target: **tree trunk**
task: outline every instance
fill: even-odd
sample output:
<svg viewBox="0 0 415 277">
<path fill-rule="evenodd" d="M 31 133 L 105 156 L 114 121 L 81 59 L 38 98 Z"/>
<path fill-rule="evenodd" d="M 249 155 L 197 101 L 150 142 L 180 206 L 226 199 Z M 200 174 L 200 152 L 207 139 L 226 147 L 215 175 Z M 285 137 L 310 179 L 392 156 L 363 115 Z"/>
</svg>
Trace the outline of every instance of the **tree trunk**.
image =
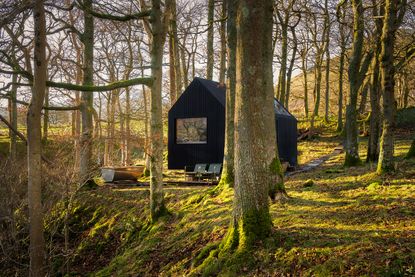
<svg viewBox="0 0 415 277">
<path fill-rule="evenodd" d="M 27 132 L 28 154 L 27 163 L 28 161 L 28 197 L 29 215 L 30 259 L 30 276 L 45 276 L 45 243 L 43 231 L 43 212 L 41 192 L 42 179 L 41 152 L 41 113 L 45 94 L 47 69 L 46 58 L 46 28 L 44 4 L 44 0 L 36 0 L 33 8 L 34 24 L 34 76 L 32 91 L 32 96 L 27 115 Z"/>
<path fill-rule="evenodd" d="M 349 81 L 350 85 L 348 105 L 346 107 L 346 125 L 345 160 L 344 164 L 347 166 L 354 166 L 360 164 L 360 159 L 358 151 L 358 137 L 357 114 L 357 98 L 360 85 L 359 79 L 361 78 L 360 65 L 361 65 L 363 45 L 364 35 L 364 24 L 363 5 L 362 0 L 353 0 L 352 2 L 353 8 L 354 22 L 353 29 L 354 27 L 353 42 L 352 55 L 349 66 Z"/>
<path fill-rule="evenodd" d="M 150 154 L 151 158 L 150 169 L 150 204 L 151 218 L 153 222 L 166 213 L 166 209 L 164 204 L 162 171 L 163 163 L 163 132 L 162 109 L 162 93 L 161 89 L 162 81 L 162 67 L 163 51 L 165 39 L 165 27 L 162 21 L 162 16 L 160 0 L 152 0 L 152 7 L 151 23 L 152 27 L 151 56 L 151 68 L 152 76 L 154 79 L 151 87 L 150 108 L 150 137 L 151 145 Z"/>
<path fill-rule="evenodd" d="M 130 94 L 130 89 L 128 86 L 126 89 L 126 100 L 125 127 L 125 145 L 126 151 L 125 155 L 126 165 L 130 165 L 131 163 L 131 127 L 130 129 L 131 123 L 130 124 L 131 118 L 131 113 Z"/>
<path fill-rule="evenodd" d="M 367 100 L 368 92 L 370 88 L 370 80 L 366 80 L 361 88 L 361 99 L 358 110 L 358 114 L 364 114 L 366 110 L 366 106 Z"/>
<path fill-rule="evenodd" d="M 324 121 L 327 123 L 329 120 L 329 115 L 330 93 L 330 49 L 329 45 L 330 41 L 330 17 L 328 7 L 328 0 L 325 0 L 325 30 L 326 34 L 325 43 L 326 65 L 325 72 L 325 108 Z"/>
<path fill-rule="evenodd" d="M 92 172 L 92 156 L 93 140 L 92 142 L 93 124 L 92 110 L 93 108 L 93 92 L 82 92 L 81 97 L 82 134 L 80 140 L 80 177 L 81 183 L 83 183 L 90 179 L 90 176 Z M 88 86 L 93 86 L 93 69 L 94 23 L 93 16 L 87 11 L 92 9 L 92 0 L 84 0 L 84 32 L 82 37 L 82 41 L 84 45 L 83 74 L 83 85 Z"/>
<path fill-rule="evenodd" d="M 396 35 L 396 31 L 400 23 L 398 19 L 398 6 L 403 5 L 404 1 L 386 0 L 385 5 L 385 13 L 382 37 L 381 40 L 382 44 L 381 57 L 381 82 L 383 97 L 383 128 L 380 144 L 380 152 L 377 169 L 378 174 L 386 173 L 395 169 L 394 162 L 394 134 L 396 110 L 396 103 L 394 93 L 395 80 L 394 79 L 395 72 L 394 59 L 394 50 Z"/>
<path fill-rule="evenodd" d="M 17 124 L 17 105 L 16 101 L 17 93 L 17 74 L 13 74 L 12 79 L 13 84 L 11 88 L 10 94 L 9 105 L 9 121 L 12 126 L 16 131 L 18 127 Z M 16 160 L 17 156 L 17 138 L 16 134 L 12 131 L 10 129 L 9 133 L 10 141 L 10 146 L 9 150 L 11 160 Z"/>
<path fill-rule="evenodd" d="M 236 75 L 238 81 L 236 85 L 235 118 L 235 189 L 233 219 L 228 234 L 225 238 L 225 249 L 248 249 L 271 234 L 272 223 L 269 212 L 268 195 L 271 187 L 282 184 L 282 175 L 276 145 L 275 120 L 273 103 L 272 64 L 272 19 L 273 1 L 253 1 L 241 0 L 238 5 L 237 16 L 237 31 Z"/>
<path fill-rule="evenodd" d="M 380 98 L 381 94 L 380 87 L 380 65 L 381 43 L 381 38 L 383 25 L 384 7 L 383 2 L 378 9 L 376 0 L 372 0 L 373 10 L 372 14 L 375 19 L 376 17 L 375 25 L 376 26 L 375 33 L 375 52 L 374 57 L 372 63 L 372 73 L 370 77 L 370 83 L 371 83 L 369 92 L 370 94 L 370 102 L 371 112 L 369 124 L 369 131 L 368 146 L 366 162 L 377 162 L 379 155 L 379 150 L 380 124 Z"/>
<path fill-rule="evenodd" d="M 344 77 L 344 69 L 345 53 L 346 49 L 344 43 L 341 47 L 341 51 L 339 59 L 339 76 L 338 87 L 339 91 L 338 100 L 338 113 L 337 126 L 336 131 L 340 133 L 343 129 L 343 93 L 344 85 L 343 87 L 344 81 L 343 83 Z"/>
<path fill-rule="evenodd" d="M 48 139 L 48 134 L 49 116 L 49 111 L 48 109 L 44 109 L 43 112 L 43 134 L 42 139 L 45 143 Z M 44 107 L 49 107 L 49 89 L 47 86 L 46 88 L 44 100 Z"/>
<path fill-rule="evenodd" d="M 322 70 L 321 53 L 317 53 L 316 63 L 315 68 L 315 74 L 314 95 L 314 107 L 311 120 L 311 124 L 310 128 L 313 129 L 314 125 L 315 117 L 317 117 L 319 113 L 319 110 L 321 98 L 321 90 Z"/>
<path fill-rule="evenodd" d="M 148 105 L 147 94 L 145 86 L 143 84 L 142 89 L 144 105 L 144 120 L 145 134 L 144 153 L 145 165 L 144 176 L 149 176 L 150 174 L 150 142 L 149 125 L 150 125 L 148 113 Z"/>
<path fill-rule="evenodd" d="M 213 46 L 214 38 L 213 33 L 214 35 L 214 27 L 213 23 L 214 19 L 214 7 L 215 1 L 213 0 L 208 0 L 208 23 L 207 44 L 207 70 L 206 77 L 208 80 L 212 80 L 213 76 L 214 56 L 214 51 Z"/>
<path fill-rule="evenodd" d="M 407 159 L 415 157 L 415 139 L 413 139 L 411 146 L 406 156 L 406 158 L 409 158 Z"/>
<path fill-rule="evenodd" d="M 289 107 L 289 102 L 291 86 L 291 78 L 295 61 L 297 50 L 298 43 L 297 42 L 297 38 L 295 34 L 295 28 L 293 27 L 292 26 L 291 30 L 293 38 L 293 43 L 292 54 L 290 62 L 290 64 L 287 71 L 286 88 L 285 107 L 288 111 Z"/>
<path fill-rule="evenodd" d="M 304 85 L 303 83 L 304 91 L 304 107 L 305 117 L 307 118 L 309 117 L 308 104 L 308 78 L 307 59 L 307 52 L 304 48 L 304 53 L 302 53 L 302 64 L 301 68 L 303 73 L 303 79 Z"/>
<path fill-rule="evenodd" d="M 219 80 L 219 83 L 224 84 L 225 82 L 226 61 L 226 51 L 227 47 L 226 38 L 226 22 L 225 20 L 227 12 L 227 0 L 223 0 L 222 3 L 222 15 L 220 27 L 220 40 L 221 44 L 220 57 Z"/>
<path fill-rule="evenodd" d="M 286 81 L 287 67 L 288 45 L 288 22 L 286 25 L 284 21 L 284 24 L 281 24 L 281 29 L 282 29 L 281 33 L 282 37 L 281 46 L 281 62 L 279 86 L 279 92 L 278 94 L 280 103 L 284 105 L 286 100 L 285 101 L 286 95 Z"/>
<path fill-rule="evenodd" d="M 176 77 L 175 70 L 174 43 L 174 39 L 171 32 L 169 32 L 169 73 L 170 89 L 169 94 L 170 92 L 170 106 L 173 106 L 177 99 Z"/>
<path fill-rule="evenodd" d="M 220 186 L 234 186 L 234 128 L 235 106 L 236 65 L 236 41 L 237 37 L 236 26 L 236 6 L 237 4 L 235 0 L 225 0 L 227 7 L 227 35 L 228 39 L 227 43 L 228 51 L 227 85 L 226 92 L 226 114 L 225 137 L 224 157 L 223 162 L 223 168 L 220 182 Z"/>
</svg>

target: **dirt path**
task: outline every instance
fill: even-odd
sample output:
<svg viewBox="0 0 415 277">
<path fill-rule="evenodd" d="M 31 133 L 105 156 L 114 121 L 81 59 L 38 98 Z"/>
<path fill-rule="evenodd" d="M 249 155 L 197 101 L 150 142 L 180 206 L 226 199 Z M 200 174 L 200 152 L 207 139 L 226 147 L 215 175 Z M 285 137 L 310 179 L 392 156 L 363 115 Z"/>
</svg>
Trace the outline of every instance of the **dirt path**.
<svg viewBox="0 0 415 277">
<path fill-rule="evenodd" d="M 292 176 L 299 173 L 306 172 L 307 172 L 314 169 L 319 166 L 332 157 L 338 155 L 343 152 L 343 147 L 344 146 L 340 145 L 336 147 L 332 153 L 328 154 L 313 160 L 305 164 L 300 166 L 297 170 L 289 172 L 286 172 L 285 175 L 287 177 Z"/>
</svg>

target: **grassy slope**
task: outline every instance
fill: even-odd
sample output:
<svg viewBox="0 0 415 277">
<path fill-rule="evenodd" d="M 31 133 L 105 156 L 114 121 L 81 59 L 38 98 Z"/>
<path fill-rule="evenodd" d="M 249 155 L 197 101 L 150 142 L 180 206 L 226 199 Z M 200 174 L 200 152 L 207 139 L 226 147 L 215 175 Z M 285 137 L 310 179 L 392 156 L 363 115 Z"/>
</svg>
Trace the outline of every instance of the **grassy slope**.
<svg viewBox="0 0 415 277">
<path fill-rule="evenodd" d="M 292 176 L 286 183 L 287 189 L 292 198 L 282 204 L 271 204 L 271 211 L 275 228 L 273 241 L 263 242 L 263 248 L 255 253 L 253 260 L 232 266 L 220 265 L 210 269 L 212 273 L 254 275 L 344 275 L 362 275 L 415 274 L 415 161 L 401 159 L 409 147 L 411 141 L 400 139 L 397 143 L 396 151 L 400 170 L 394 175 L 381 179 L 372 173 L 370 165 L 357 168 L 345 169 L 341 167 L 342 155 L 334 157 L 317 170 Z M 71 246 L 75 254 L 70 265 L 72 273 L 93 273 L 98 276 L 186 275 L 192 273 L 200 273 L 197 267 L 208 253 L 210 246 L 214 247 L 226 233 L 232 206 L 232 191 L 227 191 L 216 197 L 209 188 L 177 188 L 171 187 L 166 190 L 166 200 L 173 215 L 152 226 L 147 224 L 148 204 L 148 191 L 144 188 L 116 189 L 101 188 L 91 192 L 82 192 L 77 199 L 71 219 Z M 338 142 L 331 137 L 317 141 L 301 143 L 302 161 L 308 160 L 317 153 L 329 153 Z M 49 230 L 62 230 L 58 212 L 50 218 Z M 55 258 L 53 264 L 56 271 L 60 270 L 63 263 L 63 258 Z M 304 188 L 303 183 L 309 179 L 314 180 L 314 186 Z M 362 143 L 362 155 L 366 152 Z"/>
</svg>

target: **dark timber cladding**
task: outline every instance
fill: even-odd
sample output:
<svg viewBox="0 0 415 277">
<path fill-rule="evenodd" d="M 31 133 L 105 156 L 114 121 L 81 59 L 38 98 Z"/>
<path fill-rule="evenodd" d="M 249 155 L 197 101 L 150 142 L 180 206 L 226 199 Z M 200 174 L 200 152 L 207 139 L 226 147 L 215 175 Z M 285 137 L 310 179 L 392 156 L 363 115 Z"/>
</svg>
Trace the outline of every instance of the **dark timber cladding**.
<svg viewBox="0 0 415 277">
<path fill-rule="evenodd" d="M 225 87 L 216 82 L 200 78 L 195 78 L 180 97 L 170 110 L 168 116 L 168 169 L 182 169 L 186 166 L 194 167 L 195 163 L 222 163 L 224 151 L 225 121 L 225 116 L 226 98 Z M 287 161 L 293 166 L 297 164 L 297 121 L 276 99 L 274 103 L 275 110 L 279 155 L 282 161 Z"/>
</svg>

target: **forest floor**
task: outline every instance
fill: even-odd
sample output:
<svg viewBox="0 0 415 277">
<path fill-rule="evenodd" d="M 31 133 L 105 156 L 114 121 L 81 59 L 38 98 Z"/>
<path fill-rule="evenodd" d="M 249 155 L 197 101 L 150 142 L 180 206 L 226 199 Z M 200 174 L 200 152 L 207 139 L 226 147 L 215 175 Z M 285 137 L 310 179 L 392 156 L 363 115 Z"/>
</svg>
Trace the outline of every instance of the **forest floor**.
<svg viewBox="0 0 415 277">
<path fill-rule="evenodd" d="M 375 163 L 351 168 L 342 167 L 344 154 L 334 155 L 315 169 L 287 177 L 285 184 L 290 198 L 282 203 L 269 203 L 274 227 L 272 237 L 255 250 L 250 259 L 231 264 L 216 261 L 209 267 L 201 266 L 203 261 L 220 242 L 226 233 L 232 210 L 233 190 L 226 190 L 218 194 L 210 187 L 187 187 L 165 186 L 165 202 L 171 214 L 155 224 L 148 223 L 149 191 L 146 187 L 116 188 L 104 185 L 92 190 L 79 191 L 75 198 L 68 217 L 69 231 L 68 251 L 64 252 L 64 239 L 65 203 L 60 202 L 46 218 L 46 240 L 50 250 L 49 263 L 52 275 L 84 276 L 92 274 L 98 276 L 164 276 L 203 275 L 242 276 L 415 276 L 415 159 L 405 160 L 404 155 L 408 150 L 414 134 L 409 131 L 401 130 L 396 135 L 396 148 L 397 172 L 381 177 L 375 174 Z M 303 165 L 332 152 L 342 142 L 333 132 L 323 132 L 316 139 L 299 142 L 299 163 Z M 360 155 L 365 160 L 367 138 L 360 138 Z"/>
<path fill-rule="evenodd" d="M 244 260 L 239 264 L 216 263 L 202 271 L 200 265 L 226 234 L 232 210 L 232 190 L 227 190 L 217 195 L 212 188 L 200 187 L 165 187 L 165 200 L 171 215 L 163 218 L 156 224 L 148 224 L 149 188 L 134 187 L 121 189 L 102 186 L 95 190 L 79 192 L 70 214 L 70 255 L 68 260 L 57 250 L 50 262 L 55 273 L 64 272 L 66 261 L 72 275 L 92 273 L 97 276 L 181 276 L 185 275 L 262 276 L 359 276 L 363 275 L 410 276 L 415 275 L 415 159 L 407 160 L 403 158 L 410 145 L 411 133 L 399 132 L 395 152 L 397 159 L 397 172 L 381 178 L 374 173 L 375 165 L 367 164 L 347 169 L 342 166 L 343 154 L 335 155 L 312 171 L 300 173 L 287 178 L 285 185 L 290 198 L 282 203 L 269 203 L 274 225 L 273 237 L 252 253 L 252 260 Z M 332 152 L 339 143 L 339 138 L 327 133 L 314 140 L 300 142 L 299 147 L 301 164 Z M 63 214 L 59 207 L 47 219 L 50 238 L 56 245 L 63 244 L 61 235 Z M 365 158 L 367 139 L 360 138 L 361 158 Z"/>
</svg>

